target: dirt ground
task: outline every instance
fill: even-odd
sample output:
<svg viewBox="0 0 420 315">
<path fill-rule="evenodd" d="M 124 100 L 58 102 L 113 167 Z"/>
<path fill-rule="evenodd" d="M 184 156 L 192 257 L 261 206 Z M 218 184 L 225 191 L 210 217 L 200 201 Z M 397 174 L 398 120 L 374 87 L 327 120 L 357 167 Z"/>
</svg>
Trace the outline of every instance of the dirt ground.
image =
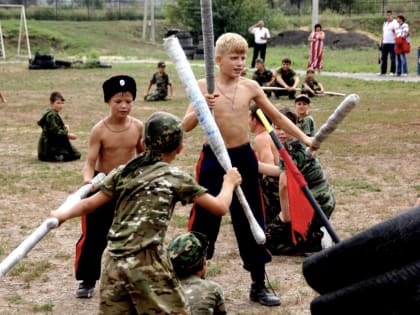
<svg viewBox="0 0 420 315">
<path fill-rule="evenodd" d="M 414 203 L 413 185 L 418 184 L 418 135 L 412 134 L 420 127 L 418 122 L 408 125 L 396 121 L 386 122 L 376 125 L 362 125 L 369 133 L 369 138 L 357 133 L 349 137 L 341 137 L 342 144 L 354 147 L 356 151 L 353 155 L 345 155 L 333 148 L 325 149 L 320 153 L 326 162 L 324 168 L 328 176 L 340 183 L 340 189 L 336 189 L 337 207 L 330 221 L 342 240 L 370 226 L 400 213 Z M 33 124 L 44 108 L 45 98 L 51 91 L 49 85 L 40 89 L 25 85 L 27 70 L 18 65 L 0 69 L 0 74 L 12 80 L 21 80 L 23 89 L 9 96 L 9 105 L 0 104 L 0 179 L 5 183 L 13 182 L 13 189 L 7 188 L 0 189 L 0 261 L 38 226 L 51 210 L 59 206 L 74 189 L 78 187 L 83 161 L 62 164 L 56 169 L 50 164 L 43 164 L 36 161 L 36 143 L 40 130 Z M 76 299 L 74 295 L 77 284 L 73 274 L 74 246 L 80 235 L 80 220 L 74 219 L 48 234 L 25 259 L 4 277 L 0 279 L 0 315 L 56 314 L 61 315 L 90 315 L 98 313 L 98 290 L 92 299 Z M 216 246 L 216 255 L 209 263 L 210 279 L 223 284 L 229 314 L 310 315 L 309 304 L 317 294 L 306 283 L 302 273 L 302 257 L 274 256 L 272 262 L 267 265 L 267 274 L 271 283 L 282 300 L 282 306 L 272 308 L 264 307 L 249 301 L 249 274 L 242 268 L 230 219 L 225 216 Z M 65 95 L 75 95 L 67 101 L 70 106 L 66 107 L 66 119 L 75 130 L 82 130 L 78 144 L 83 152 L 89 129 L 79 121 L 99 121 L 104 115 L 106 108 L 92 106 L 101 98 L 100 92 L 92 82 L 101 82 L 104 74 L 97 72 L 77 78 L 77 85 L 71 75 L 53 74 L 56 85 L 75 85 L 74 90 L 64 89 Z M 186 136 L 184 153 L 177 162 L 193 173 L 201 142 L 201 129 Z M 185 103 L 147 104 L 139 100 L 140 105 L 132 114 L 144 120 L 152 112 L 158 110 L 169 110 L 181 116 L 185 109 Z M 389 154 L 390 148 L 378 145 L 376 152 L 370 155 L 358 155 L 357 149 L 380 141 L 388 136 L 402 142 L 406 138 L 407 145 L 394 154 Z M 343 47 L 339 45 L 374 45 L 375 41 L 368 36 L 355 33 L 343 36 L 336 34 L 339 41 L 335 43 L 331 34 L 326 37 L 332 41 L 325 44 Z M 178 206 L 167 235 L 167 239 L 185 230 L 185 220 L 191 207 Z M 296 31 L 293 36 L 287 32 L 273 39 L 283 46 L 286 39 L 294 43 L 306 40 L 308 33 Z M 326 101 L 327 105 L 314 104 L 313 109 L 316 118 L 321 113 L 327 113 L 342 100 L 337 98 Z M 383 100 L 380 110 L 395 115 L 400 114 L 399 109 Z M 56 177 L 70 177 L 63 187 L 56 185 Z M 32 172 L 44 173 L 48 170 L 49 177 L 37 180 Z M 51 80 L 48 74 L 40 72 L 38 80 L 42 81 Z M 336 132 L 339 137 L 351 131 L 344 128 Z M 368 183 L 367 187 L 352 187 L 359 182 Z M 33 270 L 41 269 L 44 264 L 46 271 L 40 270 L 35 276 Z M 182 91 L 182 87 L 178 84 L 174 90 Z M 134 71 L 127 70 L 128 74 L 137 75 Z M 183 93 L 179 92 L 176 97 L 184 97 Z M 379 109 L 371 106 L 372 112 Z"/>
</svg>

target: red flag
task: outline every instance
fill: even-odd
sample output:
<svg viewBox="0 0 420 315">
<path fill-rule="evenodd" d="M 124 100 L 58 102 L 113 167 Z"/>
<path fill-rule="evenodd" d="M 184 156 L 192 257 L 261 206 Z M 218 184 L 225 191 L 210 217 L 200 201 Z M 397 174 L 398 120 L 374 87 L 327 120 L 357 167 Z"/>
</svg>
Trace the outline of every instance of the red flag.
<svg viewBox="0 0 420 315">
<path fill-rule="evenodd" d="M 287 184 L 291 225 L 292 235 L 292 240 L 296 245 L 297 241 L 295 236 L 295 232 L 299 233 L 305 240 L 306 238 L 309 227 L 314 215 L 314 210 L 301 188 L 308 186 L 303 176 L 293 162 L 286 149 L 282 147 L 279 152 L 284 161 L 287 179 Z"/>
</svg>

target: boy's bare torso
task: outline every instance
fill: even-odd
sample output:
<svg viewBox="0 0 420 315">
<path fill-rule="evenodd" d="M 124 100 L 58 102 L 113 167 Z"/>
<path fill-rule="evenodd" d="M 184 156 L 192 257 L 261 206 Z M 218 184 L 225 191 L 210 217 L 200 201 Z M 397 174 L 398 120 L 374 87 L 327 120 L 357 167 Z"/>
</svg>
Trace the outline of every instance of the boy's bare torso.
<svg viewBox="0 0 420 315">
<path fill-rule="evenodd" d="M 94 132 L 100 135 L 99 141 L 100 145 L 96 162 L 95 170 L 100 172 L 109 173 L 114 168 L 120 165 L 125 164 L 137 154 L 140 152 L 140 147 L 139 143 L 142 135 L 143 125 L 140 121 L 128 115 L 126 121 L 112 124 L 106 119 L 99 122 L 94 128 Z"/>
<path fill-rule="evenodd" d="M 238 77 L 227 84 L 221 85 L 216 82 L 216 87 L 215 94 L 220 94 L 215 100 L 215 106 L 213 110 L 215 120 L 221 133 L 227 148 L 234 148 L 249 142 L 249 127 L 248 123 L 249 111 L 249 105 L 251 100 L 256 94 L 246 78 Z M 203 93 L 206 93 L 206 85 L 205 80 L 199 80 L 199 86 Z"/>
</svg>

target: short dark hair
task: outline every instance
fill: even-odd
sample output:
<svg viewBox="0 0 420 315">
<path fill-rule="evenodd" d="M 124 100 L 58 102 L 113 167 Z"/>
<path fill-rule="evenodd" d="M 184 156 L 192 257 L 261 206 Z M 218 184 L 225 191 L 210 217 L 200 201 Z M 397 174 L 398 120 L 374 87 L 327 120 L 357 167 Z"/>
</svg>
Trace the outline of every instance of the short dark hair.
<svg viewBox="0 0 420 315">
<path fill-rule="evenodd" d="M 291 64 L 292 62 L 290 58 L 287 57 L 282 59 L 282 63 L 284 63 Z"/>
<path fill-rule="evenodd" d="M 280 109 L 280 113 L 282 113 L 284 115 L 291 121 L 295 124 L 297 123 L 297 117 L 295 113 L 289 108 L 288 107 L 284 107 Z"/>
<path fill-rule="evenodd" d="M 259 108 L 255 103 L 252 103 L 249 108 L 250 110 L 251 115 L 252 117 L 257 119 L 258 123 L 259 122 L 262 126 L 263 124 L 260 118 L 256 113 Z M 271 120 L 267 117 L 266 118 L 269 124 L 271 124 Z"/>
<path fill-rule="evenodd" d="M 398 15 L 397 18 L 401 19 L 404 23 L 405 21 L 405 17 L 402 15 Z"/>
<path fill-rule="evenodd" d="M 63 96 L 60 92 L 56 91 L 55 91 L 51 93 L 50 98 L 50 102 L 52 102 L 52 103 L 58 100 L 60 100 L 64 102 L 65 100 Z"/>
<path fill-rule="evenodd" d="M 386 13 L 391 13 L 392 14 L 393 13 L 392 10 L 387 10 Z"/>
</svg>

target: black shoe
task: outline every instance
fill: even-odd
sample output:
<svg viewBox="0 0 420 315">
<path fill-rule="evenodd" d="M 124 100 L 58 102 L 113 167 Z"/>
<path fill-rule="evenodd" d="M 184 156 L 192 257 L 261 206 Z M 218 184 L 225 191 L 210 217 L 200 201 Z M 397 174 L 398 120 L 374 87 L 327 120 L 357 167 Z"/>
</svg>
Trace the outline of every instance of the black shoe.
<svg viewBox="0 0 420 315">
<path fill-rule="evenodd" d="M 254 302 L 257 302 L 263 305 L 268 306 L 279 306 L 281 303 L 280 298 L 278 297 L 267 289 L 264 283 L 258 283 L 254 282 L 251 286 L 250 295 L 250 300 Z"/>
<path fill-rule="evenodd" d="M 95 286 L 95 282 L 82 281 L 79 285 L 79 286 L 76 292 L 76 297 L 79 298 L 92 298 L 93 296 Z"/>
</svg>

